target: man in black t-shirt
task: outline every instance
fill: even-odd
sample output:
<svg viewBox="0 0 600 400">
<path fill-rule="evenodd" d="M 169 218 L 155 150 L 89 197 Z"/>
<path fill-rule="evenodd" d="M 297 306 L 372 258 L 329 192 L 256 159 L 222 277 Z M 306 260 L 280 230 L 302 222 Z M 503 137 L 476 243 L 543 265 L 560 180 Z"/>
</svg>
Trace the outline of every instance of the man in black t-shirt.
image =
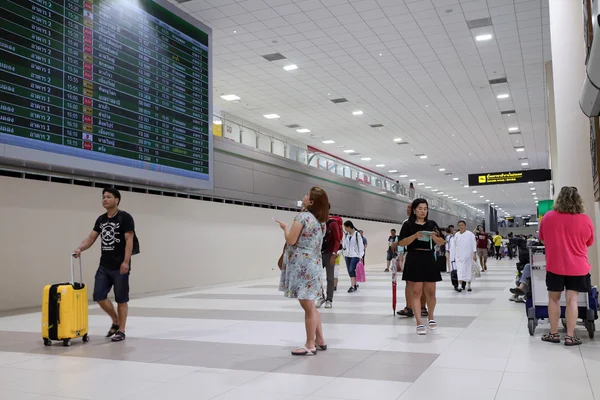
<svg viewBox="0 0 600 400">
<path fill-rule="evenodd" d="M 129 280 L 131 260 L 134 244 L 134 221 L 131 215 L 118 209 L 121 198 L 119 191 L 112 188 L 103 189 L 103 197 L 102 204 L 107 212 L 96 219 L 93 230 L 90 234 L 73 253 L 74 258 L 78 258 L 82 252 L 91 247 L 100 236 L 101 240 L 101 257 L 99 267 L 95 276 L 95 281 L 93 298 L 112 319 L 113 323 L 106 337 L 112 337 L 112 341 L 121 341 L 125 339 L 125 330 L 128 311 L 129 291 Z M 118 313 L 116 312 L 112 302 L 107 297 L 113 287 Z"/>
</svg>

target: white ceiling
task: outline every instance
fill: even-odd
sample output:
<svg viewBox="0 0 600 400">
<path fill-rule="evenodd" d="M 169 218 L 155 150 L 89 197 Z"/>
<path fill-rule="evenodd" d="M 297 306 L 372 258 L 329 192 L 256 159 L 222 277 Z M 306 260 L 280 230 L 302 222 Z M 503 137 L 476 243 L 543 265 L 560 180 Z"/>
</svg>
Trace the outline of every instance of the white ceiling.
<svg viewBox="0 0 600 400">
<path fill-rule="evenodd" d="M 170 0 L 213 29 L 213 42 L 215 103 L 223 110 L 289 137 L 406 183 L 412 178 L 452 196 L 476 206 L 488 199 L 513 215 L 535 213 L 535 205 L 528 184 L 482 188 L 477 195 L 464 187 L 469 173 L 521 170 L 525 160 L 532 169 L 548 167 L 544 62 L 551 59 L 548 0 L 302 0 Z M 492 26 L 470 29 L 466 22 L 491 17 Z M 549 198 L 548 183 L 534 184 L 539 199 Z M 243 98 L 237 105 L 220 99 L 222 94 L 235 94 Z M 287 60 L 269 62 L 260 56 L 280 52 Z M 313 133 L 300 134 L 284 125 L 299 124 Z M 493 40 L 477 42 L 474 37 L 483 34 L 493 34 Z M 489 80 L 505 77 L 509 83 L 490 85 Z M 509 135 L 508 127 L 517 126 L 522 135 Z M 347 156 L 343 149 L 355 149 L 361 156 Z M 277 113 L 281 119 L 266 120 L 263 114 Z M 288 72 L 281 67 L 295 63 L 299 69 Z M 401 146 L 394 143 L 393 138 L 401 138 L 410 144 Z M 511 98 L 498 101 L 496 94 L 509 93 Z M 329 100 L 344 97 L 348 103 L 334 104 Z M 516 115 L 500 115 L 506 110 L 516 110 Z M 515 146 L 525 146 L 525 152 L 515 152 Z M 382 129 L 371 128 L 369 124 L 384 124 Z M 352 116 L 354 110 L 364 111 L 362 116 Z M 325 139 L 335 140 L 335 144 L 323 145 Z M 428 159 L 422 160 L 414 154 L 426 154 Z M 370 162 L 361 161 L 360 157 L 370 157 Z"/>
</svg>

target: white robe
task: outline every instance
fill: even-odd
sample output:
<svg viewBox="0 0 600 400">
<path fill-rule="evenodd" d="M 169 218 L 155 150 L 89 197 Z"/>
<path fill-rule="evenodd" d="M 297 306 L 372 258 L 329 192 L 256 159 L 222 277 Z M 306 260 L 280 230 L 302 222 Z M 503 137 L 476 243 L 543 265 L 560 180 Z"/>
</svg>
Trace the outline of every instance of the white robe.
<svg viewBox="0 0 600 400">
<path fill-rule="evenodd" d="M 454 239 L 452 245 L 452 254 L 459 281 L 470 282 L 472 281 L 472 275 L 473 257 L 477 250 L 476 243 L 476 238 L 474 234 L 468 230 L 463 233 L 458 232 L 454 235 Z"/>
</svg>

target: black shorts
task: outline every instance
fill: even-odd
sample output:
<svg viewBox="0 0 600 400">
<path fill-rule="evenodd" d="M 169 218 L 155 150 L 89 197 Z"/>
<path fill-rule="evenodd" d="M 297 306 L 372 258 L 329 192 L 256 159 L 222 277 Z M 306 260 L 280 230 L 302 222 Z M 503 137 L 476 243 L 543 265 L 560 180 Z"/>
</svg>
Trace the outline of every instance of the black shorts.
<svg viewBox="0 0 600 400">
<path fill-rule="evenodd" d="M 119 269 L 115 270 L 99 266 L 99 267 L 95 276 L 95 282 L 93 296 L 94 302 L 106 300 L 110 291 L 114 288 L 115 301 L 120 304 L 129 303 L 129 277 L 130 273 L 125 274 L 121 274 Z"/>
<path fill-rule="evenodd" d="M 437 282 L 442 281 L 442 278 L 440 270 L 437 265 L 433 251 L 424 251 L 415 250 L 407 252 L 403 271 L 402 280 L 410 282 Z"/>
<path fill-rule="evenodd" d="M 386 260 L 388 261 L 390 261 L 394 258 L 397 257 L 397 253 L 396 255 L 391 249 L 389 251 L 388 249 L 387 256 Z"/>
<path fill-rule="evenodd" d="M 591 291 L 592 287 L 590 274 L 582 276 L 567 276 L 555 274 L 551 272 L 546 272 L 546 280 L 547 290 L 551 292 L 563 292 L 565 289 L 568 290 L 586 293 Z"/>
</svg>

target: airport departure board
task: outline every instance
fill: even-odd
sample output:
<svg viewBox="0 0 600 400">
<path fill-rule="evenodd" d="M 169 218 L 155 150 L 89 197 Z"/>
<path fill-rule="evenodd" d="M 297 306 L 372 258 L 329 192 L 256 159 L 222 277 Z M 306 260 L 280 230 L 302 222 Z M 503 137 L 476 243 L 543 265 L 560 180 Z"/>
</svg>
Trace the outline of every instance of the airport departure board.
<svg viewBox="0 0 600 400">
<path fill-rule="evenodd" d="M 209 56 L 209 33 L 152 0 L 1 0 L 0 5 L 0 139 L 2 143 L 161 173 L 206 180 L 211 176 L 212 142 L 210 126 L 211 98 Z"/>
</svg>

